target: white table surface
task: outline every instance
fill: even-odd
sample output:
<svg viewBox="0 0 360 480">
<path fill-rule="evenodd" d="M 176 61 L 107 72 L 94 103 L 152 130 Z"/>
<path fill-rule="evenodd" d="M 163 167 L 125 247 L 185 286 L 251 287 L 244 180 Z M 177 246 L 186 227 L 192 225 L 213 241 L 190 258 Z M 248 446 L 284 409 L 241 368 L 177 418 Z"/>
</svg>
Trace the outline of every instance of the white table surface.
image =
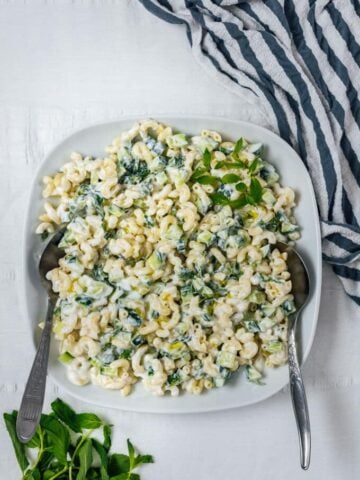
<svg viewBox="0 0 360 480">
<path fill-rule="evenodd" d="M 31 342 L 21 305 L 20 284 L 20 240 L 29 185 L 39 162 L 55 143 L 72 130 L 103 120 L 115 119 L 128 114 L 138 114 L 140 118 L 159 113 L 182 113 L 218 115 L 257 122 L 269 127 L 258 109 L 226 91 L 205 75 L 193 58 L 181 27 L 166 24 L 150 15 L 136 1 L 114 0 L 0 0 L 0 284 L 0 411 L 18 408 L 32 357 Z M 156 463 L 143 469 L 143 480 L 223 480 L 291 479 L 338 480 L 359 478 L 360 474 L 360 348 L 360 310 L 345 296 L 339 283 L 329 268 L 325 265 L 321 309 L 318 328 L 312 351 L 304 368 L 311 418 L 313 441 L 311 469 L 306 473 L 300 471 L 296 430 L 287 389 L 265 402 L 254 406 L 211 414 L 162 416 L 121 412 L 89 407 L 66 395 L 49 382 L 45 404 L 46 409 L 57 394 L 79 409 L 93 409 L 115 424 L 114 448 L 122 449 L 127 436 L 141 449 L 155 455 Z M 14 480 L 20 477 L 10 443 L 2 423 L 0 429 L 0 479 Z"/>
</svg>

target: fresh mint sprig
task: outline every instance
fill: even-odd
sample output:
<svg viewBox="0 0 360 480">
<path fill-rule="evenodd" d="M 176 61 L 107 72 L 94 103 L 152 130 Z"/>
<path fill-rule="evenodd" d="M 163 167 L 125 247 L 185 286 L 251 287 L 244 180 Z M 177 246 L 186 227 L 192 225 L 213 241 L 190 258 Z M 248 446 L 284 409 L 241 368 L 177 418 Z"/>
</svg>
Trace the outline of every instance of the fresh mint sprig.
<svg viewBox="0 0 360 480">
<path fill-rule="evenodd" d="M 134 472 L 140 465 L 153 462 L 153 456 L 138 454 L 129 439 L 127 442 L 128 454 L 110 453 L 111 441 L 111 426 L 92 413 L 77 413 L 67 404 L 60 399 L 56 399 L 51 405 L 52 412 L 41 416 L 40 424 L 33 439 L 26 444 L 21 444 L 16 435 L 16 421 L 18 412 L 4 413 L 4 421 L 13 445 L 18 463 L 22 472 L 22 480 L 140 480 L 140 475 Z M 102 427 L 103 438 L 102 442 L 92 436 L 93 432 Z M 29 460 L 35 456 L 29 454 L 29 449 L 36 449 L 35 460 Z"/>
<path fill-rule="evenodd" d="M 210 185 L 216 189 L 215 192 L 208 194 L 214 205 L 228 205 L 235 209 L 239 209 L 249 204 L 254 205 L 261 203 L 263 193 L 263 189 L 260 182 L 255 176 L 262 164 L 261 158 L 257 157 L 248 165 L 239 159 L 239 154 L 247 145 L 244 139 L 240 138 L 235 145 L 231 155 L 231 161 L 226 160 L 218 161 L 214 167 L 215 170 L 222 169 L 247 169 L 251 177 L 249 187 L 245 184 L 237 173 L 227 173 L 221 177 L 213 176 L 210 172 L 212 155 L 210 151 L 206 149 L 202 157 L 202 164 L 196 168 L 191 177 L 190 181 L 204 185 Z M 241 194 L 237 199 L 231 200 L 224 190 L 224 186 L 234 184 L 235 189 Z"/>
</svg>

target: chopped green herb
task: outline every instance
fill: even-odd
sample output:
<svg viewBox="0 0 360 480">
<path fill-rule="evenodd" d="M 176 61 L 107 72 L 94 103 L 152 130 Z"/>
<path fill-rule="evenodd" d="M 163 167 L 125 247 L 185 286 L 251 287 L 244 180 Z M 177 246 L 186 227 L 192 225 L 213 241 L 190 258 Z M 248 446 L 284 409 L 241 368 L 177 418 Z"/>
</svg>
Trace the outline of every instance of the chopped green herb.
<svg viewBox="0 0 360 480">
<path fill-rule="evenodd" d="M 251 181 L 250 186 L 249 193 L 251 197 L 254 201 L 255 203 L 259 203 L 261 201 L 263 192 L 263 189 L 260 183 L 256 178 L 252 178 Z"/>
<path fill-rule="evenodd" d="M 222 179 L 221 179 L 224 184 L 231 184 L 239 181 L 240 179 L 240 177 L 238 175 L 229 173 L 223 176 Z"/>
<path fill-rule="evenodd" d="M 237 209 L 243 208 L 243 207 L 249 203 L 248 198 L 246 195 L 242 195 L 237 199 L 230 202 L 229 204 L 232 208 Z"/>
<path fill-rule="evenodd" d="M 206 148 L 203 154 L 203 162 L 204 164 L 206 169 L 208 170 L 210 169 L 211 161 L 211 152 L 207 149 Z"/>
<path fill-rule="evenodd" d="M 180 383 L 181 382 L 181 378 L 180 373 L 181 372 L 177 371 L 173 373 L 167 376 L 167 382 L 170 386 L 174 386 Z"/>
<path fill-rule="evenodd" d="M 80 294 L 80 295 L 75 296 L 75 301 L 80 304 L 86 306 L 90 306 L 94 301 L 94 299 L 84 294 Z"/>
<path fill-rule="evenodd" d="M 220 192 L 216 192 L 214 193 L 209 195 L 212 201 L 215 205 L 228 205 L 230 202 L 229 198 L 222 193 Z"/>
<path fill-rule="evenodd" d="M 193 173 L 190 179 L 192 181 L 197 181 L 198 178 L 202 176 L 207 172 L 206 169 L 202 168 L 197 168 Z"/>
<path fill-rule="evenodd" d="M 197 183 L 205 185 L 211 185 L 215 187 L 218 185 L 219 181 L 220 180 L 216 177 L 209 175 L 205 175 L 198 177 L 196 180 Z"/>
<path fill-rule="evenodd" d="M 261 160 L 259 158 L 255 158 L 251 164 L 250 164 L 249 168 L 249 172 L 251 173 L 255 173 L 258 168 L 261 164 Z"/>
<path fill-rule="evenodd" d="M 247 187 L 245 183 L 241 182 L 235 185 L 237 186 L 235 187 L 237 191 L 241 192 L 245 192 L 247 191 Z"/>
<path fill-rule="evenodd" d="M 243 149 L 245 145 L 244 143 L 244 139 L 242 137 L 237 140 L 237 141 L 234 148 L 234 153 L 237 154 Z"/>
<path fill-rule="evenodd" d="M 184 268 L 183 270 L 182 268 L 178 274 L 179 278 L 184 281 L 187 280 L 194 278 L 195 274 L 195 272 L 191 270 L 187 269 Z"/>
<path fill-rule="evenodd" d="M 238 160 L 239 161 L 234 162 L 224 161 L 220 161 L 216 164 L 215 169 L 222 169 L 220 168 L 230 169 L 245 168 L 246 166 L 247 165 L 243 162 Z"/>
</svg>

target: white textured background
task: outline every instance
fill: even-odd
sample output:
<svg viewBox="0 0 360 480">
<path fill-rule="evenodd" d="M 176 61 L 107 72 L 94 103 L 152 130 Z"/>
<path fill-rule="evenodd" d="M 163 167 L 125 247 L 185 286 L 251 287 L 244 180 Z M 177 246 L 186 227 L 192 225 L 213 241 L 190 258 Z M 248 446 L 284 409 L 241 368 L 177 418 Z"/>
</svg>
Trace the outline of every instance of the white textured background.
<svg viewBox="0 0 360 480">
<path fill-rule="evenodd" d="M 214 84 L 195 63 L 181 27 L 168 25 L 151 16 L 134 0 L 52 0 L 0 1 L 0 323 L 0 400 L 1 412 L 18 407 L 32 358 L 30 336 L 21 306 L 20 283 L 21 232 L 29 185 L 39 162 L 55 143 L 73 130 L 103 120 L 115 119 L 128 114 L 138 114 L 141 118 L 156 113 L 175 113 L 212 114 L 253 121 L 268 126 L 257 109 Z M 299 469 L 297 435 L 287 389 L 271 399 L 256 406 L 210 414 L 178 416 L 163 416 L 105 411 L 84 405 L 60 392 L 49 382 L 45 407 L 59 394 L 76 408 L 98 411 L 115 424 L 115 448 L 123 448 L 127 435 L 146 453 L 154 453 L 157 464 L 143 468 L 143 480 L 237 480 L 284 479 L 344 480 L 360 478 L 360 311 L 344 295 L 340 285 L 328 267 L 324 267 L 324 282 L 319 325 L 312 351 L 304 369 L 313 434 L 312 468 L 306 473 Z M 7 435 L 1 422 L 0 431 L 0 479 L 15 480 L 20 476 Z"/>
</svg>

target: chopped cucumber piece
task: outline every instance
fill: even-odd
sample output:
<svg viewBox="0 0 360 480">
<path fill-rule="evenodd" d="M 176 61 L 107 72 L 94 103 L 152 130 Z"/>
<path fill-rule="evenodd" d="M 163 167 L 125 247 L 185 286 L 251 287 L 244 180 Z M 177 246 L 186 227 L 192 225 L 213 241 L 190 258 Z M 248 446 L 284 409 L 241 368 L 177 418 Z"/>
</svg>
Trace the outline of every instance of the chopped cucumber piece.
<svg viewBox="0 0 360 480">
<path fill-rule="evenodd" d="M 255 290 L 249 295 L 248 300 L 251 302 L 257 304 L 263 304 L 266 300 L 266 298 L 265 293 L 257 290 Z"/>
<path fill-rule="evenodd" d="M 295 312 L 296 310 L 296 308 L 294 302 L 291 300 L 286 300 L 281 306 L 284 312 L 288 315 L 289 315 Z"/>
<path fill-rule="evenodd" d="M 203 230 L 205 231 L 200 232 L 197 238 L 198 242 L 202 243 L 208 246 L 212 243 L 215 237 L 212 233 L 207 230 Z"/>
<path fill-rule="evenodd" d="M 101 367 L 101 374 L 111 377 L 116 377 L 118 373 L 118 369 L 115 367 L 111 367 L 107 366 L 105 367 Z"/>
<path fill-rule="evenodd" d="M 253 320 L 249 320 L 244 322 L 245 323 L 245 327 L 249 332 L 254 333 L 260 332 L 261 330 L 257 321 Z"/>
<path fill-rule="evenodd" d="M 270 251 L 270 244 L 267 244 L 265 245 L 260 248 L 263 258 L 267 257 Z"/>
<path fill-rule="evenodd" d="M 73 360 L 74 359 L 73 355 L 72 355 L 68 352 L 63 352 L 58 358 L 59 361 L 65 365 L 66 365 L 70 364 Z"/>
<path fill-rule="evenodd" d="M 283 347 L 283 343 L 279 341 L 270 341 L 266 346 L 266 350 L 271 353 L 277 353 L 282 351 Z"/>
<path fill-rule="evenodd" d="M 168 137 L 167 142 L 170 148 L 178 148 L 184 146 L 188 144 L 188 140 L 186 135 L 182 133 L 178 133 Z"/>
<path fill-rule="evenodd" d="M 262 311 L 263 311 L 266 317 L 270 317 L 275 313 L 276 307 L 274 307 L 270 305 L 263 305 L 262 307 Z"/>
<path fill-rule="evenodd" d="M 289 222 L 283 222 L 281 226 L 281 233 L 292 233 L 298 230 L 298 226 L 293 224 Z"/>
<path fill-rule="evenodd" d="M 262 384 L 261 380 L 263 376 L 262 375 L 254 366 L 247 365 L 246 368 L 246 374 L 248 381 L 258 384 Z"/>
<path fill-rule="evenodd" d="M 276 199 L 270 189 L 264 189 L 263 196 L 262 194 L 262 199 L 266 205 L 272 206 L 273 205 L 276 203 Z"/>
<path fill-rule="evenodd" d="M 155 250 L 151 255 L 146 261 L 146 265 L 154 271 L 155 271 L 159 269 L 164 265 L 165 261 L 165 255 L 160 252 Z"/>
<path fill-rule="evenodd" d="M 229 369 L 232 370 L 236 369 L 236 355 L 231 352 L 223 351 L 218 354 L 216 363 L 221 367 L 224 367 Z"/>
<path fill-rule="evenodd" d="M 108 212 L 112 215 L 119 217 L 123 214 L 123 209 L 122 209 L 116 205 L 112 203 L 109 207 Z"/>
<path fill-rule="evenodd" d="M 173 240 L 175 241 L 180 240 L 183 234 L 183 230 L 181 228 L 178 224 L 171 224 L 165 233 L 165 238 L 169 240 Z"/>
</svg>

